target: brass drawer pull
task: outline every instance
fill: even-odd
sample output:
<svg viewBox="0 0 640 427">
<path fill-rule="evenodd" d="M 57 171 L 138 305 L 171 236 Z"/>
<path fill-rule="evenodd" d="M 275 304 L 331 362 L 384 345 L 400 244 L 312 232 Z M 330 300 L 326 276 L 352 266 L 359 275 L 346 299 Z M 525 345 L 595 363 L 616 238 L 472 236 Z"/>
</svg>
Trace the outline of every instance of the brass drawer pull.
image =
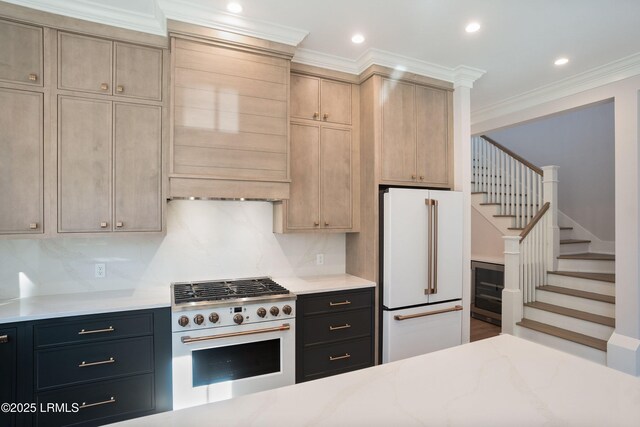
<svg viewBox="0 0 640 427">
<path fill-rule="evenodd" d="M 116 227 L 118 228 L 122 228 L 124 225 L 124 223 L 120 221 L 116 222 Z"/>
<path fill-rule="evenodd" d="M 436 310 L 436 311 L 420 313 L 408 315 L 394 315 L 394 319 L 399 321 L 416 318 L 423 317 L 440 314 L 450 312 L 463 310 L 463 306 L 457 305 L 449 309 Z"/>
<path fill-rule="evenodd" d="M 103 83 L 100 85 L 100 89 L 104 91 L 108 90 L 109 87 L 107 83 Z"/>
<path fill-rule="evenodd" d="M 80 368 L 95 366 L 109 364 L 115 363 L 115 359 L 111 356 L 108 360 L 93 362 L 88 362 L 88 363 L 84 361 L 80 364 L 77 366 Z"/>
<path fill-rule="evenodd" d="M 267 333 L 285 331 L 290 330 L 291 326 L 287 323 L 280 325 L 282 326 L 260 329 L 227 333 L 216 335 L 205 336 L 199 337 L 195 337 L 185 336 L 181 337 L 181 342 L 184 344 L 188 344 L 212 340 L 221 339 L 240 336 L 245 336 L 255 334 Z"/>
<path fill-rule="evenodd" d="M 100 225 L 101 228 L 106 228 L 108 227 L 108 223 L 106 222 L 101 222 Z"/>
<path fill-rule="evenodd" d="M 123 93 L 124 91 L 124 86 L 120 85 L 119 84 L 116 88 L 116 92 L 119 93 Z"/>
<path fill-rule="evenodd" d="M 349 324 L 343 324 L 345 325 L 337 326 L 329 326 L 329 330 L 331 331 L 344 329 L 351 328 L 351 325 Z"/>
<path fill-rule="evenodd" d="M 111 396 L 109 400 L 104 401 L 100 402 L 86 404 L 88 403 L 84 402 L 79 407 L 79 409 L 82 409 L 97 406 L 114 403 L 116 402 L 115 397 Z"/>
<path fill-rule="evenodd" d="M 38 75 L 34 73 L 31 74 L 30 73 L 28 77 L 30 81 L 37 81 L 38 79 Z"/>
<path fill-rule="evenodd" d="M 114 332 L 115 330 L 113 326 L 109 326 L 108 328 L 102 329 L 92 330 L 88 330 L 82 329 L 82 330 L 78 332 L 78 335 L 92 334 L 99 333 Z"/>
<path fill-rule="evenodd" d="M 329 302 L 329 306 L 333 307 L 336 306 L 349 305 L 352 303 L 348 300 L 344 300 L 346 301 L 339 302 L 333 303 L 335 302 Z"/>
<path fill-rule="evenodd" d="M 330 225 L 329 222 L 325 222 L 324 224 L 325 226 L 329 226 Z"/>
<path fill-rule="evenodd" d="M 319 226 L 319 222 L 315 221 L 314 224 L 314 226 Z"/>
<path fill-rule="evenodd" d="M 38 223 L 30 223 L 29 228 L 33 230 L 38 228 Z"/>
<path fill-rule="evenodd" d="M 8 335 L 4 335 L 0 336 L 0 344 L 4 343 L 8 343 L 9 342 L 9 338 Z"/>
<path fill-rule="evenodd" d="M 343 354 L 345 355 L 339 356 L 330 356 L 329 359 L 330 361 L 334 361 L 338 360 L 347 359 L 351 357 L 352 356 L 348 353 Z"/>
<path fill-rule="evenodd" d="M 318 119 L 319 117 L 319 112 L 314 112 L 313 117 L 314 119 Z"/>
</svg>

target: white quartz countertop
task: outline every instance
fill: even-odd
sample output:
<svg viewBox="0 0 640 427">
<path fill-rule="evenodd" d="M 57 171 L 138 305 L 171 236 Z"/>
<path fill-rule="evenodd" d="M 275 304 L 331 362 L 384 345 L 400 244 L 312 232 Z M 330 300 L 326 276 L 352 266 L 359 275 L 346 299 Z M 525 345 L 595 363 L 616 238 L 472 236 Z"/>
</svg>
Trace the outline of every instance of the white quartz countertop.
<svg viewBox="0 0 640 427">
<path fill-rule="evenodd" d="M 347 290 L 371 287 L 376 286 L 374 282 L 347 274 L 338 274 L 334 275 L 313 276 L 305 277 L 274 277 L 273 280 L 286 288 L 291 292 L 298 294 L 304 294 Z"/>
<path fill-rule="evenodd" d="M 170 287 L 167 283 L 166 288 L 146 288 L 88 292 L 69 294 L 34 296 L 23 298 L 7 300 L 0 300 L 0 324 L 61 317 L 112 312 L 167 307 L 171 305 Z M 279 277 L 273 279 L 294 293 L 299 294 L 354 289 L 375 286 L 375 283 L 353 276 L 345 274 L 307 277 Z"/>
<path fill-rule="evenodd" d="M 637 426 L 640 421 L 640 379 L 550 348 L 509 335 L 503 335 L 445 350 L 345 374 L 219 402 L 127 421 L 121 426 L 178 426 L 205 425 L 236 426 L 280 426 L 284 425 L 309 426 L 513 426 Z"/>
<path fill-rule="evenodd" d="M 168 285 L 166 288 L 148 288 L 87 292 L 68 294 L 34 296 L 9 300 L 0 300 L 0 324 L 61 317 L 112 312 L 167 307 L 171 306 L 170 289 Z"/>
</svg>

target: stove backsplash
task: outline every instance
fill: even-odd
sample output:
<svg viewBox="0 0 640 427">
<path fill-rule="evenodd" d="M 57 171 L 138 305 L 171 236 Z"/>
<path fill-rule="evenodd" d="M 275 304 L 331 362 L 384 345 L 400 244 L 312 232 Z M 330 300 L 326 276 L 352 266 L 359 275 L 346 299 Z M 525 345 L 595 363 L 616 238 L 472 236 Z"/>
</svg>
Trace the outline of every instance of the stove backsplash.
<svg viewBox="0 0 640 427">
<path fill-rule="evenodd" d="M 345 234 L 315 235 L 311 234 L 277 235 L 272 232 L 272 204 L 267 202 L 191 201 L 174 200 L 167 205 L 167 236 L 161 237 L 112 235 L 93 238 L 57 238 L 37 240 L 0 240 L 0 300 L 29 296 L 144 287 L 168 287 L 170 282 L 179 281 L 242 277 L 331 274 L 345 273 Z M 106 263 L 106 278 L 95 278 L 95 263 Z M 316 266 L 317 253 L 324 253 L 324 265 Z"/>
</svg>

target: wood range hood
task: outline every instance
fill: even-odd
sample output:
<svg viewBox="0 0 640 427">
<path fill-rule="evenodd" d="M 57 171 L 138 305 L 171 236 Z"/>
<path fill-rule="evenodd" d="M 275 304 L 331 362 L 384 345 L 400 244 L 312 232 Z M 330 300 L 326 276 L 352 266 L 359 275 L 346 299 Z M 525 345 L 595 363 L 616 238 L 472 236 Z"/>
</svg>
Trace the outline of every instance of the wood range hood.
<svg viewBox="0 0 640 427">
<path fill-rule="evenodd" d="M 291 58 L 296 50 L 293 46 L 176 21 L 168 20 L 171 49 L 171 70 L 170 141 L 168 200 L 243 200 L 280 201 L 289 199 L 290 190 L 289 139 L 289 95 Z"/>
</svg>

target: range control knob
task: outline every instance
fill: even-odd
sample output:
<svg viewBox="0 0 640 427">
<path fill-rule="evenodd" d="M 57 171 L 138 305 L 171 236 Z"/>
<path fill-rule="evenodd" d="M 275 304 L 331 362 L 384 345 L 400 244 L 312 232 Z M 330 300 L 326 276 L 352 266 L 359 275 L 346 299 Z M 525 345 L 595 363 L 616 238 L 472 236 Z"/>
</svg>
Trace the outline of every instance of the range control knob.
<svg viewBox="0 0 640 427">
<path fill-rule="evenodd" d="M 257 310 L 257 315 L 262 318 L 264 318 L 265 317 L 267 313 L 265 308 L 261 307 Z"/>
<path fill-rule="evenodd" d="M 233 318 L 234 322 L 237 324 L 242 324 L 242 323 L 244 320 L 244 318 L 242 314 L 235 314 Z"/>
<path fill-rule="evenodd" d="M 189 323 L 189 319 L 188 317 L 183 315 L 184 316 L 180 316 L 180 317 L 178 320 L 178 324 L 183 327 L 186 327 Z"/>
<path fill-rule="evenodd" d="M 219 320 L 219 315 L 216 313 L 214 312 L 209 315 L 209 321 L 213 323 L 217 323 Z"/>
<path fill-rule="evenodd" d="M 195 324 L 200 325 L 202 325 L 204 322 L 204 316 L 200 314 L 197 314 L 194 318 L 193 320 Z"/>
<path fill-rule="evenodd" d="M 270 308 L 270 314 L 274 316 L 277 316 L 279 314 L 279 310 L 278 307 L 274 306 Z"/>
<path fill-rule="evenodd" d="M 283 306 L 282 310 L 284 314 L 289 315 L 292 313 L 292 307 L 288 305 L 284 305 L 286 306 Z"/>
</svg>

